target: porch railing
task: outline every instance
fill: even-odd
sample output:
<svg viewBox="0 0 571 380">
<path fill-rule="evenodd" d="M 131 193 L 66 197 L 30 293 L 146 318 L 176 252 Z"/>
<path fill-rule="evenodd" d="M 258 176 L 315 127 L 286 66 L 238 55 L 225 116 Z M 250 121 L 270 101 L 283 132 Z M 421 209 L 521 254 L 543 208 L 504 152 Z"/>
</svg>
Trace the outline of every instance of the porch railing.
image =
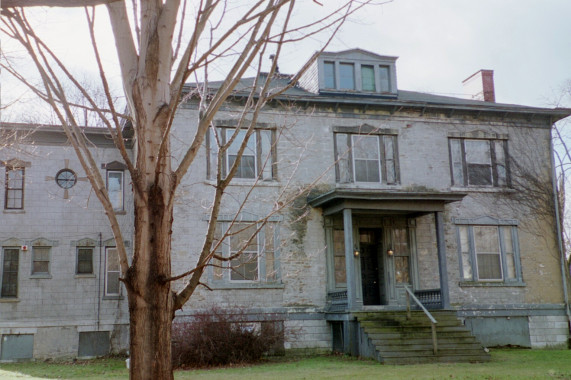
<svg viewBox="0 0 571 380">
<path fill-rule="evenodd" d="M 330 292 L 328 293 L 328 297 L 330 304 L 329 310 L 332 311 L 343 311 L 347 309 L 348 305 L 347 289 L 342 291 Z"/>
<path fill-rule="evenodd" d="M 442 306 L 441 289 L 425 289 L 423 290 L 418 290 L 414 291 L 414 294 L 423 305 L 428 309 L 441 309 L 443 305 Z"/>
<path fill-rule="evenodd" d="M 406 295 L 407 311 L 407 319 L 411 319 L 412 315 L 411 314 L 411 298 L 421 309 L 431 322 L 432 337 L 433 349 L 434 354 L 436 355 L 438 351 L 436 328 L 437 321 L 435 319 L 432 315 L 418 299 L 415 295 L 413 291 L 407 286 L 405 286 Z"/>
</svg>

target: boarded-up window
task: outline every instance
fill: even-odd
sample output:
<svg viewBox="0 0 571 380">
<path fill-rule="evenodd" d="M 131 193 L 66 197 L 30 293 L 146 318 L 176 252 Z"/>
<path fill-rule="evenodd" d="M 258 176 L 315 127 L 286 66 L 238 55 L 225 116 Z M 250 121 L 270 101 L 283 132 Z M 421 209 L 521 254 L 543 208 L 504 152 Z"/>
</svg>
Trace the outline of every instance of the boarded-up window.
<svg viewBox="0 0 571 380">
<path fill-rule="evenodd" d="M 78 356 L 84 358 L 103 356 L 108 355 L 110 351 L 110 331 L 95 331 L 91 332 L 79 332 Z"/>
<path fill-rule="evenodd" d="M 0 360 L 11 361 L 24 360 L 33 358 L 34 334 L 7 334 L 2 336 Z"/>
</svg>

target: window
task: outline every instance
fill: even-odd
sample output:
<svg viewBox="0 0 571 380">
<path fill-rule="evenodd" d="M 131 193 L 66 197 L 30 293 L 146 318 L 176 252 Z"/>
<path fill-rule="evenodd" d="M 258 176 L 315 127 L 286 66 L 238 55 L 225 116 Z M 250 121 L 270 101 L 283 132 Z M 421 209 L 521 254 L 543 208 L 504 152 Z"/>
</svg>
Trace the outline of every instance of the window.
<svg viewBox="0 0 571 380">
<path fill-rule="evenodd" d="M 396 136 L 390 135 L 356 134 L 342 133 L 335 133 L 336 164 L 336 172 L 337 182 L 344 183 L 377 183 L 394 184 L 398 183 L 397 164 Z"/>
<path fill-rule="evenodd" d="M 256 129 L 249 139 L 241 157 L 237 164 L 237 169 L 233 178 L 250 179 L 260 179 L 269 181 L 277 178 L 275 139 L 275 131 L 268 129 Z M 216 175 L 218 168 L 217 158 L 218 156 L 218 141 L 222 147 L 230 141 L 236 132 L 236 128 L 216 128 L 216 136 L 213 130 L 207 135 L 208 141 L 208 161 L 207 170 L 209 179 L 216 179 Z M 246 130 L 238 130 L 234 139 L 225 152 L 221 166 L 221 172 L 224 178 L 238 159 L 239 148 L 246 137 Z"/>
<path fill-rule="evenodd" d="M 375 92 L 376 90 L 374 70 L 374 66 L 370 65 L 361 65 L 361 76 L 362 90 L 364 91 L 368 91 Z"/>
<path fill-rule="evenodd" d="M 18 294 L 18 281 L 19 259 L 19 248 L 4 247 L 2 251 L 2 281 L 0 298 L 17 298 Z"/>
<path fill-rule="evenodd" d="M 106 247 L 105 274 L 105 296 L 120 296 L 120 269 L 118 253 L 116 247 Z"/>
<path fill-rule="evenodd" d="M 110 201 L 115 211 L 124 211 L 124 188 L 123 184 L 124 180 L 124 171 L 108 170 L 107 173 L 107 188 L 109 196 Z"/>
<path fill-rule="evenodd" d="M 355 75 L 354 64 L 350 63 L 339 63 L 339 88 L 342 89 L 355 90 Z"/>
<path fill-rule="evenodd" d="M 396 81 L 396 77 L 394 77 L 394 64 L 377 64 L 373 61 L 360 61 L 358 60 L 354 62 L 334 61 L 323 61 L 322 66 L 322 77 L 320 87 L 327 90 L 358 91 L 369 93 L 396 95 L 396 83 L 391 83 Z"/>
<path fill-rule="evenodd" d="M 51 247 L 39 246 L 33 246 L 32 249 L 32 275 L 49 275 L 50 255 Z"/>
<path fill-rule="evenodd" d="M 76 274 L 80 275 L 83 274 L 93 274 L 93 247 L 78 247 L 77 250 Z"/>
<path fill-rule="evenodd" d="M 335 62 L 324 62 L 324 69 L 325 87 L 328 88 L 336 88 Z"/>
<path fill-rule="evenodd" d="M 521 282 L 521 269 L 519 263 L 519 259 L 517 239 L 517 226 L 507 224 L 515 221 L 495 221 L 490 218 L 482 218 L 491 220 L 491 224 L 479 224 L 467 225 L 457 224 L 458 248 L 460 257 L 462 278 L 464 281 L 485 282 Z M 459 221 L 469 223 L 471 221 Z"/>
<path fill-rule="evenodd" d="M 461 139 L 451 138 L 449 140 L 451 173 L 453 185 L 460 186 L 495 187 L 505 187 L 509 186 L 509 171 L 507 163 L 507 141 L 495 139 Z"/>
<path fill-rule="evenodd" d="M 24 167 L 18 167 L 6 165 L 5 184 L 5 198 L 4 209 L 24 209 L 24 185 L 25 171 Z"/>
<path fill-rule="evenodd" d="M 217 256 L 228 258 L 227 262 L 214 258 L 213 281 L 222 281 L 232 283 L 239 282 L 244 283 L 251 282 L 274 282 L 278 279 L 277 270 L 277 263 L 274 245 L 274 238 L 276 223 L 267 223 L 257 232 L 259 225 L 254 222 L 245 222 L 235 223 L 231 226 L 231 222 L 222 222 L 217 224 L 215 244 L 222 239 L 216 251 Z M 222 238 L 222 231 L 228 232 Z"/>
</svg>

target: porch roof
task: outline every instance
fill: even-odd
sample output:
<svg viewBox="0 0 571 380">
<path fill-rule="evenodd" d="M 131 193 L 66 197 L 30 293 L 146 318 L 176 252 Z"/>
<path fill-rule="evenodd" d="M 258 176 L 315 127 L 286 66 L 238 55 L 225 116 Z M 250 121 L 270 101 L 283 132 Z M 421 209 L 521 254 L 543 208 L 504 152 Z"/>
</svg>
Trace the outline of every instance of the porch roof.
<svg viewBox="0 0 571 380">
<path fill-rule="evenodd" d="M 324 215 L 332 215 L 345 209 L 379 211 L 384 211 L 388 213 L 401 213 L 405 214 L 418 213 L 439 212 L 444 211 L 444 205 L 453 202 L 460 201 L 468 194 L 460 192 L 418 192 L 396 191 L 384 191 L 364 189 L 336 189 L 329 192 L 315 196 L 308 196 L 308 203 L 313 207 L 322 208 Z"/>
</svg>

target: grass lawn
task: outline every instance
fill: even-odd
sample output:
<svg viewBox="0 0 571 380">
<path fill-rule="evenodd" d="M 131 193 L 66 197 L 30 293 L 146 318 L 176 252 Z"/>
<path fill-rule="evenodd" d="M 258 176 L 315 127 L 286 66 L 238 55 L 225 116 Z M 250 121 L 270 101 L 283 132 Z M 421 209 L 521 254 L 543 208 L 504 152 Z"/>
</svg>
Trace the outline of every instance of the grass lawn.
<svg viewBox="0 0 571 380">
<path fill-rule="evenodd" d="M 175 371 L 175 380 L 195 379 L 212 380 L 302 379 L 429 379 L 566 379 L 571 380 L 571 350 L 533 350 L 500 349 L 492 351 L 492 362 L 481 364 L 432 364 L 401 366 L 387 366 L 368 360 L 361 360 L 340 356 L 313 357 L 296 359 L 290 358 L 271 359 L 260 365 L 202 370 Z M 99 359 L 91 361 L 72 363 L 49 363 L 39 362 L 0 364 L 0 379 L 12 380 L 35 379 L 128 379 L 128 373 L 123 359 Z"/>
</svg>

